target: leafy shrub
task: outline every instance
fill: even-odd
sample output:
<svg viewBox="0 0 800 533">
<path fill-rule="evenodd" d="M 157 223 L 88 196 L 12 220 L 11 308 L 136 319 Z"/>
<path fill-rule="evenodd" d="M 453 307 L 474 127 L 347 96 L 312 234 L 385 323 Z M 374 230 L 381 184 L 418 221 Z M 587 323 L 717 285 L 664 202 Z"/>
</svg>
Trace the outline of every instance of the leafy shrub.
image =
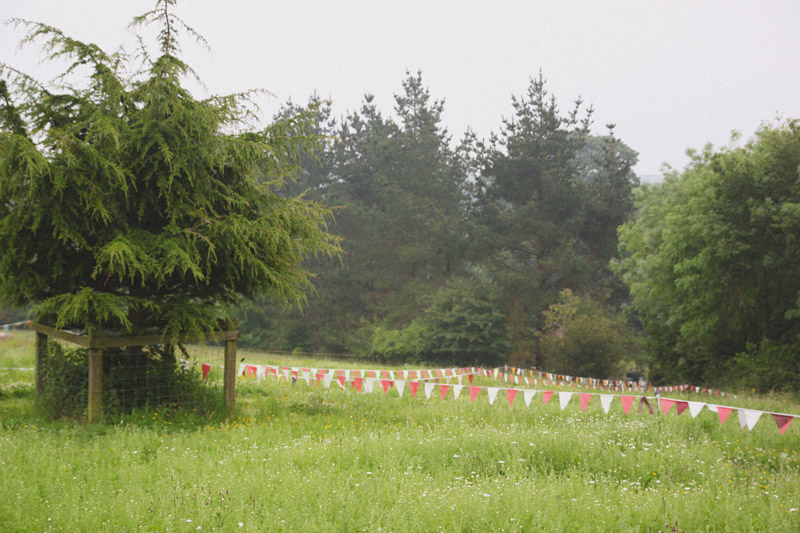
<svg viewBox="0 0 800 533">
<path fill-rule="evenodd" d="M 800 343 L 780 343 L 767 339 L 758 344 L 747 344 L 747 350 L 736 355 L 733 360 L 731 372 L 736 385 L 761 392 L 780 391 L 796 391 L 800 382 Z"/>
<path fill-rule="evenodd" d="M 631 367 L 642 368 L 640 337 L 630 328 L 622 317 L 613 314 L 588 298 L 575 296 L 568 288 L 559 294 L 559 301 L 544 312 L 544 328 L 537 335 L 540 340 L 539 346 L 546 370 L 553 372 L 582 376 L 605 378 L 622 375 Z"/>
<path fill-rule="evenodd" d="M 412 323 L 400 330 L 377 328 L 373 337 L 373 350 L 384 358 L 396 361 L 418 362 L 423 360 L 459 364 L 477 363 L 489 365 L 496 364 L 506 358 L 509 350 L 508 327 L 504 314 L 500 311 L 496 288 L 491 281 L 476 277 L 454 279 L 432 296 L 429 306 Z"/>
</svg>

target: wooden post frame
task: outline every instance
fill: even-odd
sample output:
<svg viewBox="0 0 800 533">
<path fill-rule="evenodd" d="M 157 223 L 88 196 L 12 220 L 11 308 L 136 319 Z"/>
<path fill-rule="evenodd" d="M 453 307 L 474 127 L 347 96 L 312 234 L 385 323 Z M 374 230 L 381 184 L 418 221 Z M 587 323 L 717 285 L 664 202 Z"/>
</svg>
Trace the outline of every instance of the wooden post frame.
<svg viewBox="0 0 800 533">
<path fill-rule="evenodd" d="M 46 368 L 47 354 L 47 346 L 48 338 L 46 334 L 36 332 L 35 355 L 35 392 L 37 399 L 43 391 L 44 373 L 44 369 Z"/>
<path fill-rule="evenodd" d="M 88 363 L 89 369 L 87 418 L 90 423 L 99 419 L 102 414 L 102 352 L 104 348 L 166 344 L 173 340 L 180 343 L 199 340 L 187 334 L 179 335 L 176 340 L 164 335 L 134 336 L 125 336 L 94 334 L 89 335 L 57 329 L 51 326 L 34 322 L 30 326 L 37 333 L 36 342 L 36 389 L 37 395 L 41 392 L 44 368 L 46 362 L 48 336 L 88 348 L 89 358 Z M 207 333 L 203 336 L 207 342 L 225 341 L 224 364 L 223 393 L 226 405 L 231 409 L 235 403 L 235 364 L 238 340 L 240 335 L 235 322 L 230 322 L 226 330 Z"/>
</svg>

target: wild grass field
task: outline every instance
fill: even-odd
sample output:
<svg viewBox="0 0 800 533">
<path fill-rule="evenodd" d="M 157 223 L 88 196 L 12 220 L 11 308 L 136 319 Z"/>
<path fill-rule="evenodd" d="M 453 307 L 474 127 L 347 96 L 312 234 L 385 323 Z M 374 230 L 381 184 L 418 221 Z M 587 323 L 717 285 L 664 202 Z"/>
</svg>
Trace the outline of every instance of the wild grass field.
<svg viewBox="0 0 800 533">
<path fill-rule="evenodd" d="M 30 370 L 0 370 L 0 531 L 714 531 L 799 531 L 800 523 L 800 426 L 793 424 L 782 436 L 771 417 L 764 415 L 752 431 L 740 429 L 734 415 L 722 426 L 716 414 L 705 409 L 695 418 L 672 411 L 667 415 L 625 414 L 617 401 L 606 415 L 596 399 L 582 413 L 576 398 L 562 411 L 556 398 L 544 405 L 539 393 L 528 408 L 520 397 L 510 407 L 503 394 L 490 406 L 484 390 L 473 403 L 467 393 L 458 398 L 403 394 L 376 387 L 373 393 L 274 380 L 239 379 L 236 411 L 226 416 L 202 415 L 185 408 L 150 409 L 98 424 L 49 420 L 35 408 Z M 23 336 L 0 343 L 0 368 L 33 367 L 33 342 Z M 794 397 L 763 397 L 754 401 L 740 397 L 724 403 L 795 414 L 800 410 Z M 243 351 L 245 361 L 300 366 L 308 363 Z M 316 368 L 381 368 L 364 362 L 314 361 Z M 213 351 L 200 351 L 197 357 L 213 361 Z M 478 384 L 497 387 L 499 383 L 482 377 Z M 689 400 L 710 401 L 707 397 L 685 395 Z M 214 370 L 208 386 L 218 387 Z"/>
</svg>

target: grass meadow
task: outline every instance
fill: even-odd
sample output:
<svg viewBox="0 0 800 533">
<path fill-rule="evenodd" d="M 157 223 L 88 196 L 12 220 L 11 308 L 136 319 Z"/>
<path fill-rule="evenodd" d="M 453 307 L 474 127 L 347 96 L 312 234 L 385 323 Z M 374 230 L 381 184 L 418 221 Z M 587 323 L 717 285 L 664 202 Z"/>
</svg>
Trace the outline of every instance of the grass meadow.
<svg viewBox="0 0 800 533">
<path fill-rule="evenodd" d="M 415 397 L 379 387 L 370 393 L 274 380 L 239 379 L 236 410 L 226 415 L 204 415 L 190 409 L 144 410 L 98 424 L 48 419 L 35 408 L 31 371 L 6 369 L 33 366 L 33 341 L 24 333 L 0 344 L 0 406 L 0 531 L 706 531 L 800 531 L 800 423 L 796 422 L 781 436 L 771 416 L 764 415 L 752 432 L 740 429 L 735 413 L 721 426 L 717 414 L 704 409 L 696 418 L 672 411 L 667 415 L 625 414 L 617 401 L 606 415 L 596 397 L 582 413 L 576 396 L 563 412 L 556 396 L 544 406 L 539 392 L 527 408 L 520 394 L 511 407 L 502 391 L 491 406 L 484 390 L 473 403 L 466 391 L 454 400 L 452 390 L 443 401 L 438 390 L 427 400 L 421 388 Z M 381 368 L 376 364 L 348 361 L 303 361 L 243 351 L 246 362 L 329 368 Z M 781 412 L 800 412 L 794 397 L 767 397 L 750 400 L 742 397 L 718 402 Z M 199 350 L 197 358 L 222 363 L 211 350 Z M 208 386 L 218 388 L 222 371 L 213 369 Z M 504 386 L 483 378 L 476 385 Z M 707 397 L 684 395 L 688 400 L 711 401 Z"/>
</svg>

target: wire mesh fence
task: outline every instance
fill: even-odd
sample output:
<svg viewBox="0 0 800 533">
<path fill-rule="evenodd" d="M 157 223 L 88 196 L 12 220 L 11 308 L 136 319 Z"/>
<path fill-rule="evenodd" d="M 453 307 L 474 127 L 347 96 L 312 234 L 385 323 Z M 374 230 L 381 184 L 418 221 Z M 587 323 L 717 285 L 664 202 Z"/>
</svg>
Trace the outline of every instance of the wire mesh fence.
<svg viewBox="0 0 800 533">
<path fill-rule="evenodd" d="M 224 348 L 220 342 L 185 346 L 152 345 L 104 349 L 102 357 L 102 409 L 105 416 L 125 415 L 137 410 L 169 408 L 188 411 L 207 412 L 218 411 L 224 408 L 221 371 L 202 376 L 200 360 L 221 363 Z M 50 339 L 39 369 L 40 386 L 37 395 L 37 404 L 52 416 L 79 419 L 86 418 L 89 374 L 88 350 L 63 341 Z M 36 333 L 26 328 L 24 324 L 6 329 L 0 337 L 0 396 L 21 396 L 34 393 L 36 378 Z"/>
</svg>

